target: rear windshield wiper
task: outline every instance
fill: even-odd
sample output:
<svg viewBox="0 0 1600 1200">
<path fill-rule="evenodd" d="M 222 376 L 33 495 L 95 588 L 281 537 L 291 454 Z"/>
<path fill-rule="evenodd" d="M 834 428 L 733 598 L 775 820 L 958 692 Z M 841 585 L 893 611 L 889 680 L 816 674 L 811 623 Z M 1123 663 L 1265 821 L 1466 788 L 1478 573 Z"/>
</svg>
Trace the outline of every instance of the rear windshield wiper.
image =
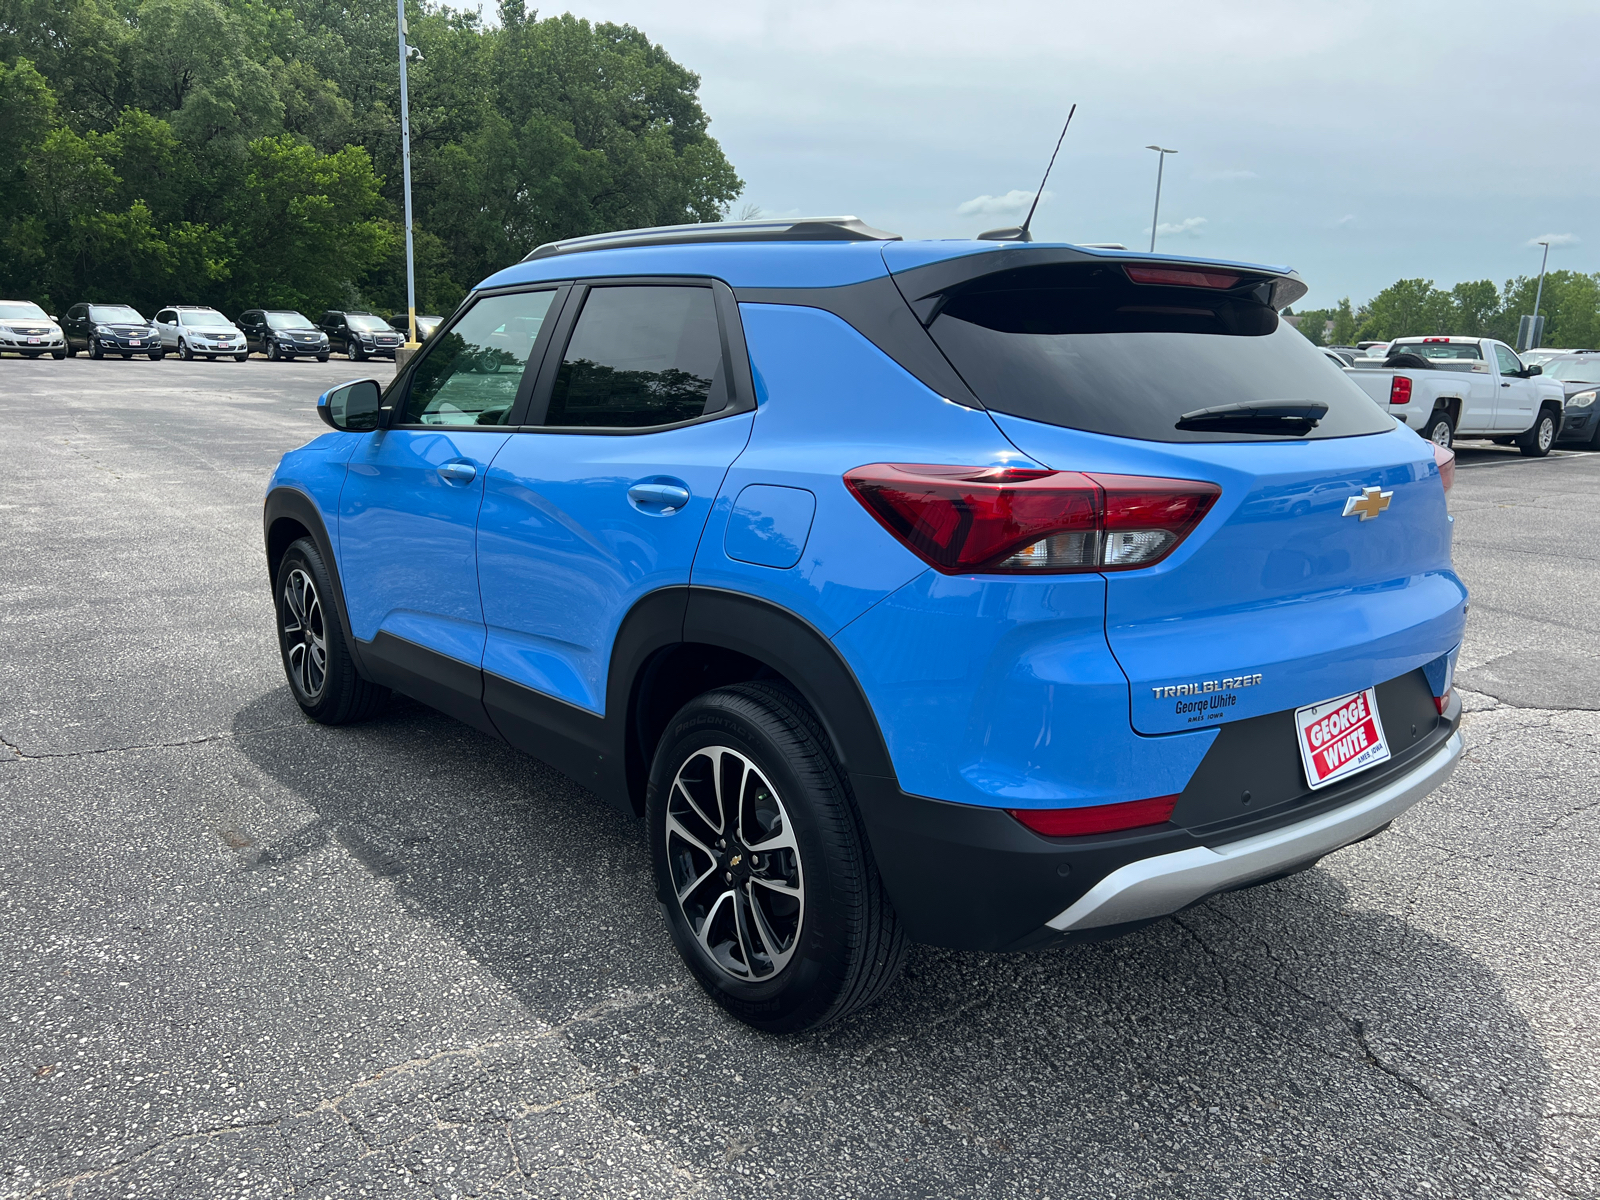
<svg viewBox="0 0 1600 1200">
<path fill-rule="evenodd" d="M 1193 431 L 1302 436 L 1310 432 L 1328 412 L 1328 405 L 1322 402 L 1261 400 L 1244 402 L 1195 410 L 1181 415 L 1175 425 L 1178 430 Z"/>
</svg>

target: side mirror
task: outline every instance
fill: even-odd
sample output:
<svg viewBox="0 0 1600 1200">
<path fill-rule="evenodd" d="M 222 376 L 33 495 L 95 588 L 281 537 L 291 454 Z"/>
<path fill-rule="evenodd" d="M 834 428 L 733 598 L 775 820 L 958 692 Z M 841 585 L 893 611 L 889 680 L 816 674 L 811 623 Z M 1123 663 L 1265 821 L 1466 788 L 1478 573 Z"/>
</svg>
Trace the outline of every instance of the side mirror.
<svg viewBox="0 0 1600 1200">
<path fill-rule="evenodd" d="M 377 429 L 381 398 L 378 381 L 366 379 L 340 385 L 320 395 L 317 401 L 317 411 L 322 420 L 332 428 L 341 431 L 369 431 Z"/>
<path fill-rule="evenodd" d="M 1542 366 L 1536 365 L 1526 366 L 1525 373 L 1526 377 L 1530 377 L 1537 376 L 1542 374 Z"/>
</svg>

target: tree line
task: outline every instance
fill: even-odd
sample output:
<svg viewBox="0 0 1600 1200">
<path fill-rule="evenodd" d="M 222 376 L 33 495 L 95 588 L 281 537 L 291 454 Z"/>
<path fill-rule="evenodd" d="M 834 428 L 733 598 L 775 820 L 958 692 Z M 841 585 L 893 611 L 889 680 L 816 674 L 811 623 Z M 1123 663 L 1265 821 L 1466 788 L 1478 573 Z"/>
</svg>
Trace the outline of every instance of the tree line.
<svg viewBox="0 0 1600 1200">
<path fill-rule="evenodd" d="M 33 299 L 54 313 L 80 300 L 126 301 L 150 310 L 171 303 L 210 304 L 232 314 L 248 307 L 399 309 L 405 307 L 396 10 L 384 0 L 0 0 L 0 297 Z M 744 186 L 708 129 L 695 76 L 636 28 L 560 16 L 540 19 L 519 0 L 501 0 L 498 26 L 441 5 L 408 0 L 409 41 L 423 53 L 409 68 L 418 311 L 448 312 L 474 283 L 546 241 L 618 228 L 719 219 Z"/>
<path fill-rule="evenodd" d="M 1331 308 L 1295 312 L 1299 330 L 1317 345 L 1352 345 L 1365 340 L 1391 340 L 1398 337 L 1440 335 L 1491 337 L 1515 346 L 1521 316 L 1533 314 L 1538 282 L 1537 277 L 1522 276 L 1499 288 L 1490 280 L 1462 283 L 1447 290 L 1436 286 L 1432 280 L 1401 279 L 1358 308 L 1347 297 Z M 1546 274 L 1538 310 L 1546 317 L 1541 343 L 1549 347 L 1600 348 L 1600 275 L 1560 270 Z"/>
</svg>

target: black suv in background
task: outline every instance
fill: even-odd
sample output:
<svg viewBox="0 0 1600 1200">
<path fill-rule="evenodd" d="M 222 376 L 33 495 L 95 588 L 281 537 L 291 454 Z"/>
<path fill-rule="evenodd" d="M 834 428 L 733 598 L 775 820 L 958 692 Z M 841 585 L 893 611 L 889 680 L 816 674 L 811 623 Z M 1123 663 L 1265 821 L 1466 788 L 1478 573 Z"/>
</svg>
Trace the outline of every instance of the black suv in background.
<svg viewBox="0 0 1600 1200">
<path fill-rule="evenodd" d="M 121 304 L 79 303 L 69 308 L 61 323 L 65 339 L 67 357 L 74 357 L 79 349 L 86 350 L 92 359 L 100 359 L 107 353 L 118 353 L 127 360 L 142 352 L 154 361 L 162 359 L 165 353 L 158 330 L 133 307 Z"/>
<path fill-rule="evenodd" d="M 329 310 L 323 313 L 317 324 L 327 336 L 332 349 L 342 350 L 351 361 L 362 361 L 371 357 L 394 357 L 396 350 L 404 343 L 404 336 L 400 334 L 384 319 L 370 312 Z"/>
<path fill-rule="evenodd" d="M 235 322 L 245 335 L 247 348 L 264 354 L 270 361 L 291 360 L 298 356 L 315 356 L 318 361 L 326 362 L 331 354 L 329 337 L 300 312 L 293 310 L 257 310 L 244 311 Z"/>
</svg>

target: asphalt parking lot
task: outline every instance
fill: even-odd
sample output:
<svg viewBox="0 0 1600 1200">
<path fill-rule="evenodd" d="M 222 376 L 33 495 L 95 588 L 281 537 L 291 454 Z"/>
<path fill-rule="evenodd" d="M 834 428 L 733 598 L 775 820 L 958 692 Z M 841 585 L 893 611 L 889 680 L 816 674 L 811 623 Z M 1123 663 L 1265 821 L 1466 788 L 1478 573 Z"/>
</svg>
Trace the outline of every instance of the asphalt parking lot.
<svg viewBox="0 0 1600 1200">
<path fill-rule="evenodd" d="M 322 431 L 309 402 L 327 384 L 372 372 L 343 362 L 286 364 L 0 359 L 0 1197 L 471 1196 L 922 1197 L 1588 1197 L 1600 1195 L 1600 641 L 1594 610 L 1600 574 L 1600 454 L 1529 460 L 1495 447 L 1464 448 L 1454 494 L 1457 564 L 1475 594 L 1462 666 L 1469 750 L 1455 779 L 1382 835 L 1293 878 L 1210 901 L 1122 940 L 1011 958 L 916 949 L 904 978 L 880 1005 L 819 1035 L 774 1040 L 734 1023 L 705 999 L 676 959 L 654 901 L 642 831 L 560 776 L 454 721 L 404 701 L 367 726 L 327 730 L 302 718 L 279 667 L 260 537 L 260 496 L 278 455 Z"/>
</svg>

